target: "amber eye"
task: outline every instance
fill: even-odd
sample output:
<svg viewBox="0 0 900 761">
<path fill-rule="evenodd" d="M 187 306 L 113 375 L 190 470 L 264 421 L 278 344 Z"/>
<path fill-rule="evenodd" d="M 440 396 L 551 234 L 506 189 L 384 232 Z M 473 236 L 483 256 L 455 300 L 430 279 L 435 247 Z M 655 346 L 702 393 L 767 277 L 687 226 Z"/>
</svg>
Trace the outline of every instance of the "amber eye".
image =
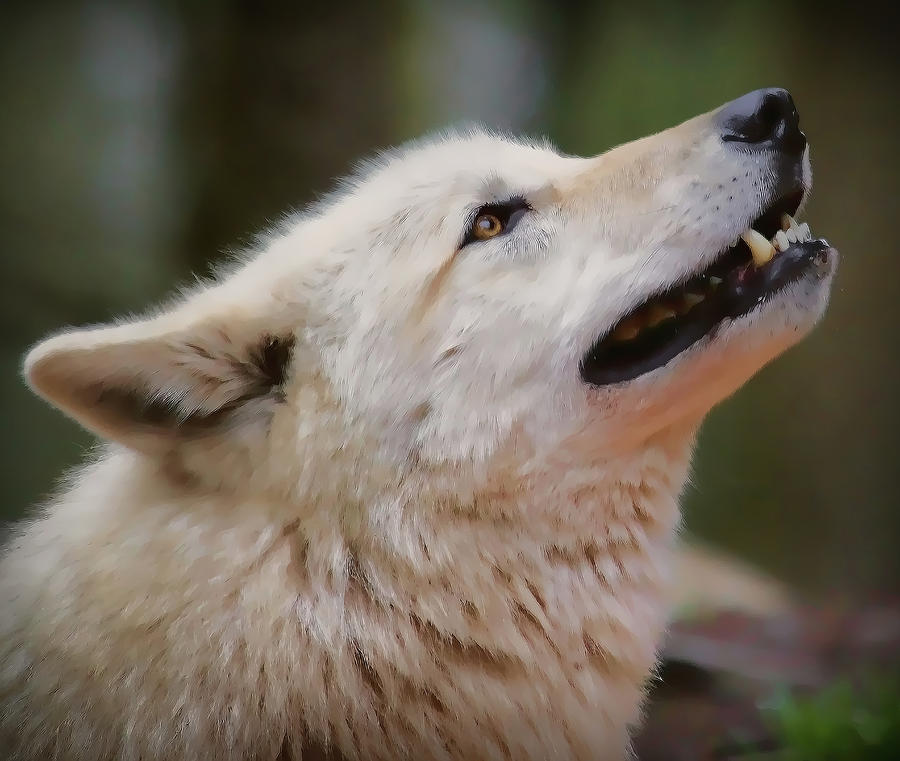
<svg viewBox="0 0 900 761">
<path fill-rule="evenodd" d="M 503 231 L 503 224 L 499 218 L 493 214 L 481 214 L 476 219 L 473 228 L 474 237 L 481 240 L 485 240 L 494 237 Z"/>
<path fill-rule="evenodd" d="M 474 242 L 489 240 L 510 232 L 527 212 L 531 211 L 531 207 L 524 198 L 517 196 L 505 202 L 486 204 L 477 210 L 474 220 L 468 227 L 459 247 L 463 247 Z"/>
</svg>

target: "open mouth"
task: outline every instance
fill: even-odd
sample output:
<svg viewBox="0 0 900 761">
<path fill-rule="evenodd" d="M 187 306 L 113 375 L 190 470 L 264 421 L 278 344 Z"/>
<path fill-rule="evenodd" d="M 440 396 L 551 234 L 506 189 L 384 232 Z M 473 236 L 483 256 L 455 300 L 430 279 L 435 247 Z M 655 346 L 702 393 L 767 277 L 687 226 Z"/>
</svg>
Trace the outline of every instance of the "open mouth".
<svg viewBox="0 0 900 761">
<path fill-rule="evenodd" d="M 604 385 L 628 381 L 664 365 L 709 333 L 724 320 L 745 315 L 813 268 L 827 263 L 830 247 L 825 239 L 814 239 L 807 224 L 798 224 L 792 217 L 802 201 L 802 193 L 795 193 L 776 202 L 745 231 L 737 242 L 721 254 L 711 266 L 683 283 L 651 298 L 626 315 L 586 353 L 581 363 L 581 376 L 587 383 Z"/>
</svg>

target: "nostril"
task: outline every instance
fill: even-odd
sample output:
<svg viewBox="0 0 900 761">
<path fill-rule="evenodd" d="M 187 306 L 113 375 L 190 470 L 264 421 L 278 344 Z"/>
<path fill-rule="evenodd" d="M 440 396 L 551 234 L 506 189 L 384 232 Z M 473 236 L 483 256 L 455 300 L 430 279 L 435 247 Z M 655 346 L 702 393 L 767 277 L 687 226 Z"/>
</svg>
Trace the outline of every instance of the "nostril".
<svg viewBox="0 0 900 761">
<path fill-rule="evenodd" d="M 783 106 L 783 102 L 774 94 L 766 95 L 760 108 L 757 114 L 757 120 L 759 127 L 760 139 L 767 139 L 774 136 L 785 117 L 785 110 Z"/>
<path fill-rule="evenodd" d="M 802 152 L 805 147 L 805 138 L 799 128 L 799 117 L 790 94 L 784 89 L 771 88 L 752 92 L 728 104 L 721 109 L 719 116 L 719 122 L 722 129 L 722 140 L 749 144 L 765 144 L 793 153 Z"/>
</svg>

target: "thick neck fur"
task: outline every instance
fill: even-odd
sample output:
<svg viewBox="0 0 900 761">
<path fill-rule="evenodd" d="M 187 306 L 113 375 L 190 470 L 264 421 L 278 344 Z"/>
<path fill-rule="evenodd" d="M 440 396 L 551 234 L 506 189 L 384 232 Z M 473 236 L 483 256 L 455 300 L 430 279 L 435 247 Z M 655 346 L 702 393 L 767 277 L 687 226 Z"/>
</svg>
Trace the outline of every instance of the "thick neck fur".
<svg viewBox="0 0 900 761">
<path fill-rule="evenodd" d="M 65 758 L 308 758 L 312 745 L 361 759 L 432 758 L 620 758 L 627 744 L 626 726 L 638 718 L 642 681 L 651 667 L 665 612 L 662 596 L 666 559 L 678 518 L 676 499 L 686 473 L 690 437 L 671 435 L 647 444 L 641 454 L 592 466 L 542 462 L 460 489 L 461 475 L 417 465 L 403 478 L 382 471 L 378 492 L 350 488 L 361 463 L 334 462 L 344 489 L 306 490 L 305 501 L 239 498 L 171 473 L 160 479 L 161 464 L 127 452 L 113 453 L 87 469 L 54 510 L 24 533 L 4 561 L 3 580 L 15 584 L 18 594 L 1 625 L 4 662 L 19 665 L 0 676 L 1 738 L 15 725 L 21 758 L 42 758 L 53 751 Z M 73 700 L 91 710 L 73 710 Z"/>
</svg>

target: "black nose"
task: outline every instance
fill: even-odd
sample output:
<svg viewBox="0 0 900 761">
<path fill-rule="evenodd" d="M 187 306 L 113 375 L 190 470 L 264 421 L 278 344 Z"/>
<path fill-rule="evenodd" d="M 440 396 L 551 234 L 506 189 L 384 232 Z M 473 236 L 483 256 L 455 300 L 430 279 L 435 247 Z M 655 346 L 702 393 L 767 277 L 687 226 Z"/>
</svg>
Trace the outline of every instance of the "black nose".
<svg viewBox="0 0 900 761">
<path fill-rule="evenodd" d="M 770 148 L 797 156 L 801 156 L 806 146 L 806 138 L 799 128 L 799 116 L 791 96 L 785 89 L 769 88 L 751 92 L 725 105 L 718 114 L 723 140 L 737 142 L 761 148 Z"/>
</svg>

